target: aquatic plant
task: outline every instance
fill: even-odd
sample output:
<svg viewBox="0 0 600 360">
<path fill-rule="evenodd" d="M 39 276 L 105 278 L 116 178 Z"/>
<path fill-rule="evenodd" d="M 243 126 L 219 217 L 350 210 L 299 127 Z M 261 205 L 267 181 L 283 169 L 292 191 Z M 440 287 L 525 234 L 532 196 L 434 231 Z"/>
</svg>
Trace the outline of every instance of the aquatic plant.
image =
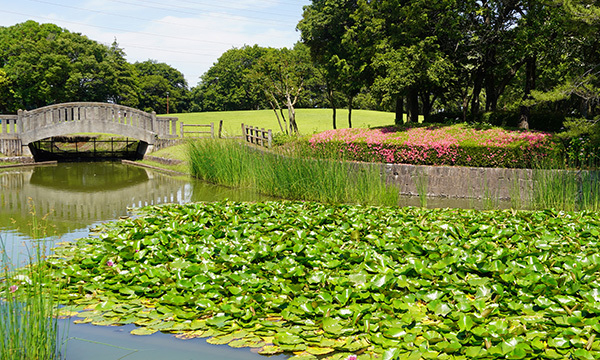
<svg viewBox="0 0 600 360">
<path fill-rule="evenodd" d="M 251 188 L 265 194 L 293 200 L 311 200 L 329 203 L 353 203 L 377 205 L 397 205 L 399 198 L 398 188 L 386 184 L 381 174 L 381 167 L 355 164 L 340 161 L 318 160 L 301 157 L 280 155 L 249 148 L 234 141 L 204 140 L 189 143 L 190 171 L 193 176 L 217 184 L 235 187 Z"/>
<path fill-rule="evenodd" d="M 260 354 L 294 351 L 296 359 L 345 359 L 356 354 L 360 360 L 373 358 L 442 359 L 592 359 L 600 357 L 599 327 L 596 319 L 600 314 L 600 220 L 595 212 L 517 211 L 480 211 L 449 209 L 394 208 L 291 202 L 242 203 L 221 202 L 144 208 L 138 216 L 105 225 L 92 237 L 61 245 L 48 262 L 63 288 L 59 301 L 71 304 L 65 309 L 79 312 L 80 321 L 101 325 L 137 324 L 134 334 L 151 334 L 158 331 L 171 332 L 182 338 L 208 337 L 210 343 L 257 348 Z"/>
<path fill-rule="evenodd" d="M 0 359 L 21 360 L 42 359 L 46 360 L 63 359 L 65 344 L 64 337 L 59 330 L 57 320 L 59 312 L 55 298 L 57 290 L 56 283 L 52 281 L 52 276 L 45 257 L 46 249 L 45 242 L 39 239 L 43 233 L 43 227 L 38 223 L 35 213 L 35 209 L 31 207 L 32 220 L 31 229 L 34 238 L 28 248 L 27 266 L 21 270 L 13 269 L 19 260 L 9 257 L 4 238 L 0 237 L 0 251 L 2 274 L 0 281 Z"/>
</svg>

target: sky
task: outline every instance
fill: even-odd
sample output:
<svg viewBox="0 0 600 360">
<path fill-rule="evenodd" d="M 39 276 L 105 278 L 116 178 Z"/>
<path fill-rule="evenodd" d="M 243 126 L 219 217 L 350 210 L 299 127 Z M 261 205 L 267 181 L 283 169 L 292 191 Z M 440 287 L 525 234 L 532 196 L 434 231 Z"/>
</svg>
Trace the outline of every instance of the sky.
<svg viewBox="0 0 600 360">
<path fill-rule="evenodd" d="M 310 4 L 309 0 L 104 0 L 0 0 L 0 26 L 10 26 L 30 20 L 40 23 L 52 23 L 106 45 L 111 45 L 115 40 L 124 51 L 129 62 L 153 60 L 170 65 L 184 74 L 190 88 L 197 85 L 201 77 L 218 59 L 227 50 L 255 44 L 265 47 L 291 47 L 301 38 L 296 26 L 302 17 L 303 6 Z"/>
</svg>

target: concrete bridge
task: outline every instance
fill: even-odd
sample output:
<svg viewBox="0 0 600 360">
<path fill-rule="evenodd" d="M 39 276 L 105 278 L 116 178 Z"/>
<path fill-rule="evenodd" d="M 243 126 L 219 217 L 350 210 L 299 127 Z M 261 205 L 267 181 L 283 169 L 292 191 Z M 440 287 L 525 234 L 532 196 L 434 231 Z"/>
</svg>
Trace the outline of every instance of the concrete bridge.
<svg viewBox="0 0 600 360">
<path fill-rule="evenodd" d="M 137 139 L 152 147 L 162 140 L 177 138 L 177 117 L 157 117 L 155 112 L 149 113 L 136 109 L 118 104 L 87 102 L 74 102 L 47 106 L 29 111 L 19 110 L 17 115 L 0 115 L 0 152 L 6 155 L 17 156 L 30 153 L 30 146 L 33 142 L 51 137 L 79 133 L 105 133 L 119 135 Z"/>
</svg>

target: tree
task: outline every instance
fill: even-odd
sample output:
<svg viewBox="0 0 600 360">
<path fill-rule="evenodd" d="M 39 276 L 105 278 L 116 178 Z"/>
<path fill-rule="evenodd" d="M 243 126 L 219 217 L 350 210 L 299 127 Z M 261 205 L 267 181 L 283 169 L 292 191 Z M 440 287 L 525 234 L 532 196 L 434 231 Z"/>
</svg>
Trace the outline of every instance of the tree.
<svg viewBox="0 0 600 360">
<path fill-rule="evenodd" d="M 169 96 L 169 112 L 175 113 L 182 112 L 187 109 L 187 102 L 189 98 L 189 91 L 183 74 L 179 71 L 165 63 L 160 63 L 154 60 L 148 60 L 143 62 L 136 62 L 134 66 L 137 72 L 139 88 L 139 107 L 145 111 L 149 112 L 154 111 L 158 113 L 166 113 L 167 95 Z"/>
<path fill-rule="evenodd" d="M 285 124 L 285 120 L 280 103 L 287 107 L 289 132 L 287 126 L 280 125 L 282 132 L 298 134 L 298 129 L 296 121 L 295 107 L 298 102 L 305 87 L 306 81 L 312 76 L 312 68 L 310 64 L 310 58 L 305 46 L 301 44 L 297 44 L 293 49 L 281 48 L 283 49 L 269 49 L 261 58 L 253 70 L 253 77 L 258 83 L 262 84 L 261 89 L 266 96 L 279 120 L 278 110 Z"/>
<path fill-rule="evenodd" d="M 302 19 L 297 26 L 301 33 L 302 41 L 309 47 L 312 58 L 323 70 L 323 76 L 331 94 L 337 88 L 345 95 L 349 111 L 348 124 L 352 128 L 352 107 L 354 98 L 364 86 L 368 85 L 372 75 L 370 64 L 374 49 L 368 44 L 372 41 L 365 31 L 361 31 L 363 26 L 354 16 L 360 5 L 367 3 L 355 0 L 314 0 L 311 5 L 305 6 Z M 335 112 L 336 104 L 332 102 L 331 105 Z M 330 101 L 334 100 L 334 96 L 329 96 Z M 335 127 L 335 114 L 333 121 Z"/>
<path fill-rule="evenodd" d="M 31 109 L 51 104 L 72 101 L 110 101 L 131 106 L 137 106 L 137 92 L 132 65 L 126 62 L 123 51 L 115 43 L 110 47 L 95 42 L 80 34 L 72 33 L 53 24 L 38 24 L 34 20 L 12 26 L 0 28 L 0 66 L 6 73 L 12 85 L 13 96 L 7 110 L 14 112 L 20 109 Z"/>
<path fill-rule="evenodd" d="M 246 110 L 262 108 L 267 106 L 258 84 L 248 75 L 261 57 L 265 54 L 266 49 L 256 45 L 230 49 L 222 54 L 217 61 L 201 78 L 200 84 L 193 91 L 192 101 L 196 109 L 204 111 L 221 111 Z"/>
<path fill-rule="evenodd" d="M 0 114 L 9 112 L 8 107 L 12 100 L 12 92 L 11 85 L 12 85 L 10 80 L 7 76 L 4 70 L 0 69 Z"/>
</svg>

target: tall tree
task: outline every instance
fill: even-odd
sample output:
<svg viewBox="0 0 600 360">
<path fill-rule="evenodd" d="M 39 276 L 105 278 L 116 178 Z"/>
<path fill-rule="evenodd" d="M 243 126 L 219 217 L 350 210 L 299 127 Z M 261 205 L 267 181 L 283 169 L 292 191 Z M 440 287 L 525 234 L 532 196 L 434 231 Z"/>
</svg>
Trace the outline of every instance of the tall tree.
<svg viewBox="0 0 600 360">
<path fill-rule="evenodd" d="M 374 48 L 368 44 L 372 41 L 354 15 L 361 4 L 358 0 L 314 0 L 311 5 L 305 6 L 302 19 L 297 26 L 301 33 L 302 41 L 309 47 L 313 60 L 323 68 L 325 80 L 330 88 L 334 87 L 344 93 L 349 108 L 348 126 L 352 128 L 352 114 L 353 100 L 363 87 L 369 84 L 372 74 L 370 66 Z M 335 104 L 331 104 L 335 109 Z"/>
<path fill-rule="evenodd" d="M 248 110 L 266 107 L 259 85 L 248 75 L 261 57 L 265 54 L 266 49 L 255 45 L 231 49 L 222 54 L 217 61 L 201 78 L 201 82 L 193 92 L 193 101 L 196 107 L 204 111 L 215 111 Z"/>
<path fill-rule="evenodd" d="M 0 66 L 6 73 L 12 85 L 13 96 L 7 109 L 13 112 L 19 109 L 30 109 L 56 103 L 72 101 L 111 101 L 133 106 L 137 105 L 137 94 L 132 66 L 126 62 L 123 51 L 115 44 L 111 47 L 104 46 L 80 34 L 72 33 L 53 24 L 38 24 L 34 20 L 12 26 L 0 28 Z"/>
<path fill-rule="evenodd" d="M 187 109 L 187 102 L 189 98 L 189 92 L 185 78 L 181 72 L 167 64 L 158 62 L 154 60 L 149 60 L 142 62 L 137 62 L 133 65 L 137 71 L 138 82 L 139 86 L 139 107 L 145 111 L 155 111 L 158 113 L 167 113 L 167 96 L 168 98 L 169 112 L 172 113 L 182 112 Z"/>
<path fill-rule="evenodd" d="M 263 92 L 271 103 L 275 113 L 279 110 L 284 120 L 285 118 L 281 112 L 281 103 L 287 108 L 287 119 L 290 133 L 298 134 L 295 108 L 305 88 L 306 82 L 312 75 L 312 68 L 308 52 L 303 44 L 297 44 L 293 49 L 281 48 L 283 49 L 268 49 L 254 68 L 254 77 L 262 86 Z M 280 122 L 280 127 L 288 133 L 288 129 L 284 129 Z"/>
</svg>

